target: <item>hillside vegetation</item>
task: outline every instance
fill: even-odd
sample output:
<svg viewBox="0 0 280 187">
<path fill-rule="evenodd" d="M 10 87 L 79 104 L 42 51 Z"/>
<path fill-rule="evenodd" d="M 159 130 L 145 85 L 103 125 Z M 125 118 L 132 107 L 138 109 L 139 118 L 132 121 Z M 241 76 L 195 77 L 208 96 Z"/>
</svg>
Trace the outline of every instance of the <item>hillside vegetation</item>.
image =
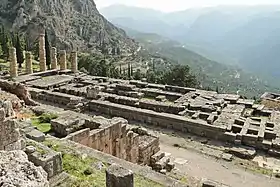
<svg viewBox="0 0 280 187">
<path fill-rule="evenodd" d="M 149 53 L 169 59 L 171 63 L 176 63 L 184 65 L 188 65 L 197 78 L 200 83 L 200 88 L 218 91 L 222 93 L 236 93 L 240 94 L 249 98 L 258 97 L 266 91 L 268 90 L 273 91 L 278 91 L 280 90 L 272 86 L 267 82 L 252 74 L 244 72 L 243 70 L 234 66 L 226 65 L 210 60 L 204 57 L 185 48 L 177 42 L 171 40 L 167 38 L 154 34 L 144 34 L 130 31 L 127 31 L 146 48 Z"/>
<path fill-rule="evenodd" d="M 278 52 L 280 49 L 280 6 L 223 6 L 195 9 L 188 9 L 183 11 L 168 13 L 164 13 L 147 9 L 133 7 L 134 11 L 132 15 L 130 11 L 131 7 L 123 6 L 112 6 L 101 9 L 101 13 L 115 24 L 124 28 L 128 28 L 147 33 L 155 33 L 179 42 L 187 48 L 208 58 L 221 63 L 235 65 L 246 71 L 257 75 L 269 80 L 270 84 L 279 87 L 279 84 L 277 80 L 280 76 L 279 70 L 279 57 Z M 122 10 L 121 16 L 117 15 L 118 10 Z M 148 19 L 141 16 L 148 15 Z"/>
</svg>

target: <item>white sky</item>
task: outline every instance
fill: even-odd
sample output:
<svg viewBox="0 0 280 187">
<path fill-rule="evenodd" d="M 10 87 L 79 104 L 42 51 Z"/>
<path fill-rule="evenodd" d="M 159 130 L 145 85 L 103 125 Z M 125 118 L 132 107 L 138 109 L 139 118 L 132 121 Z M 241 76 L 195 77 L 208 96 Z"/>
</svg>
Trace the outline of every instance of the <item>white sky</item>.
<svg viewBox="0 0 280 187">
<path fill-rule="evenodd" d="M 269 5 L 280 4 L 280 0 L 171 0 L 173 1 L 165 0 L 95 0 L 96 3 L 98 8 L 99 8 L 107 6 L 114 4 L 123 4 L 131 6 L 136 6 L 150 8 L 163 11 L 165 12 L 169 12 L 179 10 L 183 10 L 188 8 L 199 7 L 215 6 L 220 5 Z"/>
</svg>

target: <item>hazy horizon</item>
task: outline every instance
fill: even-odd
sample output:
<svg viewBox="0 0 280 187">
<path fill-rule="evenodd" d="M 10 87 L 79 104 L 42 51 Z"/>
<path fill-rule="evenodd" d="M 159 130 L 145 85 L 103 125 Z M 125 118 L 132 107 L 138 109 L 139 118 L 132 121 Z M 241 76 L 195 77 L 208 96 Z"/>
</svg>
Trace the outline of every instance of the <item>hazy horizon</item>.
<svg viewBox="0 0 280 187">
<path fill-rule="evenodd" d="M 280 5 L 280 1 L 278 0 L 210 0 L 212 1 L 206 0 L 198 0 L 190 2 L 191 1 L 179 0 L 173 0 L 171 5 L 168 1 L 164 2 L 145 0 L 95 0 L 96 4 L 99 9 L 108 6 L 116 4 L 121 4 L 129 6 L 133 6 L 145 8 L 150 8 L 156 10 L 158 10 L 164 12 L 170 12 L 183 10 L 191 8 L 199 8 L 215 6 L 242 6 L 269 5 Z"/>
</svg>

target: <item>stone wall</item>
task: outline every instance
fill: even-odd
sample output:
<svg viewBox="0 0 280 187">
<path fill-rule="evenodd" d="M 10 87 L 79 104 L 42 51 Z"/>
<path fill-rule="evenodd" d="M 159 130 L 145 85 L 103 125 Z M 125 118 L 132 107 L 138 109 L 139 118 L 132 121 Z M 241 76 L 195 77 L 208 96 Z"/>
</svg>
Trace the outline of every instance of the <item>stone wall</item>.
<svg viewBox="0 0 280 187">
<path fill-rule="evenodd" d="M 27 140 L 26 144 L 27 146 L 26 150 L 25 151 L 28 156 L 28 159 L 37 166 L 41 166 L 47 173 L 48 175 L 48 179 L 49 179 L 61 173 L 62 171 L 62 157 L 61 153 L 56 152 L 44 145 L 32 140 Z"/>
<path fill-rule="evenodd" d="M 93 101 L 95 100 L 89 102 L 89 109 L 92 111 L 103 113 L 108 115 L 122 117 L 129 120 L 133 120 L 156 126 L 160 126 L 164 128 L 174 129 L 183 132 L 189 132 L 201 136 L 217 139 L 223 139 L 223 135 L 226 131 L 226 128 L 221 126 L 216 126 L 210 125 L 205 121 L 200 121 L 189 119 L 188 118 L 172 114 L 164 113 L 160 113 L 149 110 L 141 109 L 133 107 L 126 106 L 113 103 L 110 103 L 102 101 Z"/>
<path fill-rule="evenodd" d="M 13 118 L 15 113 L 14 112 L 12 107 L 12 103 L 9 101 L 3 101 L 5 102 L 1 102 L 0 115 L 0 150 L 4 150 L 8 151 L 13 150 L 19 150 L 23 148 L 24 146 L 24 142 L 20 135 L 19 128 L 17 123 Z"/>
</svg>

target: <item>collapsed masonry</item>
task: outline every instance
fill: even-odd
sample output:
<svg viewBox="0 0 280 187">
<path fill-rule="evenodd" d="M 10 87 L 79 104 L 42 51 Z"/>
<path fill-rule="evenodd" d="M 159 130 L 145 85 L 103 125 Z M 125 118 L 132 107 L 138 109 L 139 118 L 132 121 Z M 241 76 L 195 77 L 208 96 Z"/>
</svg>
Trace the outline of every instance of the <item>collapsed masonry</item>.
<svg viewBox="0 0 280 187">
<path fill-rule="evenodd" d="M 158 137 L 148 133 L 142 129 L 132 128 L 128 125 L 128 121 L 142 123 L 194 134 L 200 136 L 231 143 L 232 147 L 244 145 L 263 150 L 274 156 L 280 156 L 280 112 L 271 108 L 264 104 L 256 104 L 254 100 L 242 99 L 239 95 L 229 94 L 222 94 L 190 88 L 153 84 L 142 81 L 131 81 L 92 76 L 77 72 L 77 53 L 71 53 L 72 65 L 71 70 L 67 70 L 66 51 L 61 51 L 59 57 L 60 70 L 56 70 L 57 62 L 56 55 L 53 56 L 52 70 L 18 76 L 14 79 L 20 84 L 26 84 L 33 100 L 43 103 L 49 103 L 73 111 L 68 111 L 51 121 L 52 129 L 58 137 L 70 140 L 135 163 L 152 166 L 154 170 L 164 173 L 171 170 L 174 166 L 170 161 L 169 155 L 159 151 L 159 142 Z M 60 167 L 55 166 L 53 170 L 49 170 L 49 160 L 38 161 L 51 176 L 60 172 Z M 113 117 L 110 119 L 98 116 L 90 117 L 79 112 L 87 112 Z M 271 99 L 267 94 L 261 99 L 276 102 L 275 93 Z M 53 165 L 59 164 L 59 160 L 51 159 Z M 39 155 L 40 151 L 35 152 L 29 151 L 29 156 L 32 154 Z M 33 139 L 39 138 L 30 133 Z M 39 63 L 45 63 L 44 59 Z M 53 49 L 54 55 L 57 50 Z"/>
<path fill-rule="evenodd" d="M 1 173 L 0 182 L 1 186 L 19 186 L 42 187 L 48 187 L 49 183 L 47 179 L 47 173 L 40 167 L 36 167 L 33 163 L 29 161 L 27 155 L 22 151 L 25 147 L 25 142 L 23 137 L 21 136 L 18 124 L 15 118 L 15 113 L 12 102 L 8 100 L 1 100 L 0 107 L 0 167 Z M 1 95 L 6 94 L 1 91 Z"/>
<path fill-rule="evenodd" d="M 130 121 L 134 121 L 190 133 L 201 136 L 228 142 L 239 145 L 241 144 L 265 150 L 273 154 L 279 154 L 280 148 L 280 141 L 279 137 L 280 133 L 280 111 L 271 110 L 261 104 L 255 104 L 255 100 L 248 100 L 242 99 L 239 95 L 227 94 L 220 94 L 213 92 L 187 88 L 164 85 L 151 84 L 139 81 L 129 81 L 90 76 L 84 74 L 74 75 L 54 75 L 43 79 L 39 76 L 35 75 L 28 78 L 32 81 L 26 81 L 27 78 L 22 77 L 28 86 L 32 97 L 36 100 L 67 106 L 71 102 L 76 101 L 76 105 L 72 105 L 72 110 L 89 111 L 105 115 L 109 115 L 115 117 L 122 117 Z"/>
</svg>

